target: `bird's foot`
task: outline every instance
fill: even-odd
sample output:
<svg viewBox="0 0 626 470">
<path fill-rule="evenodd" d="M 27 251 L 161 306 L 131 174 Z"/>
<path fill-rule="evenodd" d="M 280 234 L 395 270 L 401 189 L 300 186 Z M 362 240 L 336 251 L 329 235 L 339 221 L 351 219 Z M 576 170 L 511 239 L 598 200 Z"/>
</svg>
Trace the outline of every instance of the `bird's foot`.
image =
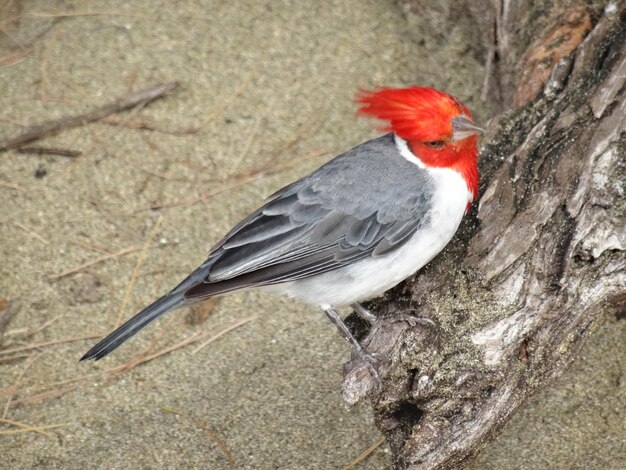
<svg viewBox="0 0 626 470">
<path fill-rule="evenodd" d="M 384 361 L 383 357 L 377 354 L 370 353 L 361 347 L 358 351 L 353 349 L 353 359 L 344 365 L 344 381 L 342 385 L 342 398 L 347 407 L 351 407 L 364 397 L 380 391 L 382 382 L 381 377 L 380 368 Z"/>
<path fill-rule="evenodd" d="M 382 362 L 378 355 L 367 352 L 362 346 L 358 351 L 354 351 L 356 356 L 363 366 L 365 366 L 369 372 L 373 382 L 372 383 L 373 386 L 372 391 L 379 390 L 381 383 L 380 373 L 379 369 Z"/>
<path fill-rule="evenodd" d="M 430 345 L 437 340 L 439 329 L 437 321 L 425 316 L 417 316 L 405 310 L 393 312 L 393 314 L 385 314 L 377 319 L 363 342 L 364 346 L 353 347 L 353 360 L 344 365 L 344 380 L 342 386 L 342 396 L 344 403 L 348 406 L 352 406 L 364 398 L 379 395 L 385 386 L 386 378 L 390 371 L 397 370 L 398 364 L 393 364 L 393 351 L 398 349 L 398 342 L 410 339 L 410 351 L 424 347 L 424 352 L 419 357 L 429 361 L 431 355 L 436 353 Z M 413 332 L 410 337 L 405 336 L 409 331 Z"/>
<path fill-rule="evenodd" d="M 330 320 L 337 328 L 340 334 L 350 343 L 354 359 L 344 366 L 344 376 L 350 376 L 350 386 L 346 387 L 344 381 L 344 390 L 343 394 L 345 402 L 350 405 L 356 403 L 358 397 L 380 389 L 381 383 L 381 379 L 379 370 L 382 362 L 382 356 L 372 354 L 365 350 L 351 332 L 334 308 L 329 306 L 324 309 L 327 316 Z"/>
</svg>

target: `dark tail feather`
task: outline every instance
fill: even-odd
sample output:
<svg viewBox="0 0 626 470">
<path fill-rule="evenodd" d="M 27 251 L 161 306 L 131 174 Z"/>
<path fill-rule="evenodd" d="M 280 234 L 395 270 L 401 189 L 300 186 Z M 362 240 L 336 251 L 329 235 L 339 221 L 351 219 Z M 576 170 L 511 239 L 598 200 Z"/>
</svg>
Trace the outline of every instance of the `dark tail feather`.
<svg viewBox="0 0 626 470">
<path fill-rule="evenodd" d="M 80 360 L 98 360 L 110 353 L 123 343 L 159 317 L 171 310 L 196 301 L 204 300 L 236 290 L 256 285 L 263 284 L 253 276 L 246 275 L 231 279 L 212 283 L 203 282 L 207 275 L 208 265 L 203 264 L 171 291 L 145 308 L 90 349 Z"/>
<path fill-rule="evenodd" d="M 177 307 L 181 306 L 184 302 L 184 293 L 179 290 L 175 290 L 162 297 L 141 311 L 102 340 L 89 350 L 79 361 L 92 359 L 98 360 L 105 356 L 114 350 L 127 340 L 156 319 L 161 315 Z"/>
</svg>

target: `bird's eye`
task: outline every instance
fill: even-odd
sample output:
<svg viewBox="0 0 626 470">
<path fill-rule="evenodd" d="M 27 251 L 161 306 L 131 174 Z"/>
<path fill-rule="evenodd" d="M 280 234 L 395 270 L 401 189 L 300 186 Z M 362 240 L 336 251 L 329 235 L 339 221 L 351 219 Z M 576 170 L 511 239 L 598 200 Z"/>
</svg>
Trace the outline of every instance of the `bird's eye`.
<svg viewBox="0 0 626 470">
<path fill-rule="evenodd" d="M 430 141 L 422 142 L 427 146 L 433 148 L 438 149 L 443 147 L 445 143 L 443 140 L 437 140 L 435 141 Z"/>
</svg>

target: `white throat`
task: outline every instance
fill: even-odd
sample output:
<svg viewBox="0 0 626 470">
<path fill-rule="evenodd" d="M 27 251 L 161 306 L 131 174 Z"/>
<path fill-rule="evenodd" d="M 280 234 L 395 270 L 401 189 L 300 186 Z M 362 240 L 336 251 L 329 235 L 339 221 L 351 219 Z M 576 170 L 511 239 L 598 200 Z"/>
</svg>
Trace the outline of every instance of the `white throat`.
<svg viewBox="0 0 626 470">
<path fill-rule="evenodd" d="M 450 178 L 455 179 L 460 178 L 464 183 L 467 193 L 467 202 L 469 203 L 473 202 L 473 195 L 463 177 L 458 171 L 447 168 L 441 168 L 427 167 L 419 157 L 411 151 L 406 140 L 394 133 L 394 138 L 396 146 L 401 156 L 406 160 L 421 168 L 427 170 L 431 175 L 437 179 L 446 179 Z M 454 184 L 450 185 L 458 187 L 458 184 Z M 449 183 L 445 181 L 444 185 L 448 185 Z"/>
<path fill-rule="evenodd" d="M 408 161 L 418 166 L 418 167 L 426 169 L 427 168 L 420 158 L 416 155 L 409 149 L 407 141 L 400 137 L 394 133 L 394 138 L 396 146 L 402 157 Z"/>
</svg>

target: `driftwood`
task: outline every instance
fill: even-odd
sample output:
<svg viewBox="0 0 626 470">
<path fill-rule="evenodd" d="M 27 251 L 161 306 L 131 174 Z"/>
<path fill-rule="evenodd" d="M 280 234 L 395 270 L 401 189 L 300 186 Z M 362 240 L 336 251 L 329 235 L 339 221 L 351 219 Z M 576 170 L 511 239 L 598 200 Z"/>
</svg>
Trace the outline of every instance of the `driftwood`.
<svg viewBox="0 0 626 470">
<path fill-rule="evenodd" d="M 46 122 L 29 128 L 20 135 L 0 141 L 0 152 L 19 147 L 26 144 L 57 133 L 63 130 L 81 126 L 87 123 L 92 122 L 122 111 L 138 106 L 142 106 L 175 90 L 178 86 L 178 82 L 169 82 L 160 84 L 135 92 L 131 93 L 124 97 L 120 98 L 109 104 L 97 108 L 85 113 Z"/>
<path fill-rule="evenodd" d="M 626 303 L 626 77 L 626 0 L 610 3 L 593 21 L 582 42 L 550 63 L 550 76 L 538 91 L 525 91 L 533 101 L 490 122 L 481 153 L 482 188 L 479 209 L 463 226 L 449 248 L 413 280 L 399 286 L 369 307 L 382 313 L 363 340 L 364 346 L 389 358 L 381 366 L 381 385 L 376 389 L 368 368 L 355 360 L 344 367 L 343 398 L 350 405 L 368 396 L 378 425 L 392 448 L 394 468 L 429 469 L 457 468 L 477 454 L 530 395 L 544 387 L 568 368 L 585 342 L 611 311 Z M 513 96 L 511 83 L 495 78 L 507 92 L 494 97 Z M 493 46 L 502 55 L 503 42 Z M 501 11 L 490 16 L 501 21 Z"/>
</svg>

